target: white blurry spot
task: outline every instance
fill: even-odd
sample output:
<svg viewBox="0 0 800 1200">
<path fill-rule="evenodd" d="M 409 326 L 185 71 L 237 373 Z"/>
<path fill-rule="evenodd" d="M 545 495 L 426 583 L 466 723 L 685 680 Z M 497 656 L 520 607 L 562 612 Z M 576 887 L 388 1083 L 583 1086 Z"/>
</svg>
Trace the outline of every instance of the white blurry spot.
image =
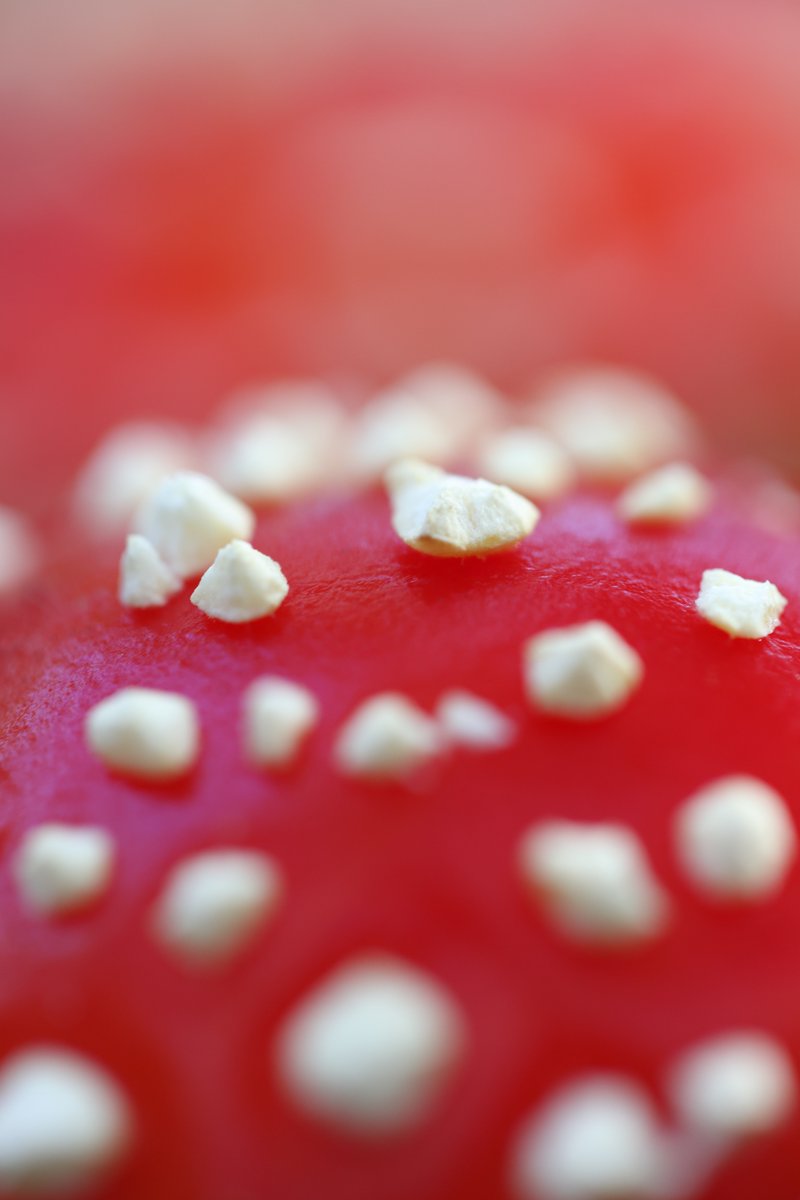
<svg viewBox="0 0 800 1200">
<path fill-rule="evenodd" d="M 41 557 L 38 539 L 28 522 L 24 517 L 8 507 L 0 506 L 0 597 L 10 594 L 27 582 L 39 568 Z"/>
<path fill-rule="evenodd" d="M 205 572 L 191 596 L 191 602 L 209 616 L 230 623 L 243 623 L 271 615 L 279 608 L 289 591 L 289 585 L 278 563 L 268 556 L 256 550 L 246 541 L 234 540 L 219 550 L 213 563 Z"/>
<path fill-rule="evenodd" d="M 562 1088 L 538 1111 L 529 1118 L 516 1139 L 511 1172 L 519 1200 L 639 1200 L 659 1194 L 665 1178 L 665 1151 L 656 1114 L 644 1090 L 621 1076 L 600 1074 L 583 1078 Z"/>
<path fill-rule="evenodd" d="M 266 676 L 253 681 L 244 694 L 244 740 L 247 757 L 257 766 L 276 768 L 286 767 L 294 761 L 303 742 L 318 721 L 319 705 L 313 694 L 306 688 L 282 678 Z"/>
<path fill-rule="evenodd" d="M 166 476 L 190 467 L 194 464 L 195 451 L 189 435 L 176 425 L 141 422 L 121 425 L 110 432 L 96 448 L 82 470 L 76 483 L 74 501 L 76 514 L 86 527 L 97 536 L 115 535 L 126 526 L 136 510 Z"/>
<path fill-rule="evenodd" d="M 761 582 L 745 578 L 725 570 L 716 568 L 704 571 L 696 604 L 697 610 L 706 621 L 726 632 L 732 637 L 758 639 L 770 635 L 778 626 L 787 601 L 775 585 L 768 581 Z"/>
<path fill-rule="evenodd" d="M 464 1020 L 455 1002 L 436 980 L 416 967 L 389 956 L 373 955 L 348 962 L 323 981 L 287 1020 L 278 1043 L 278 1065 L 285 1087 L 301 1107 L 337 1126 L 365 1136 L 380 1136 L 402 1131 L 422 1120 L 437 1100 L 448 1076 L 465 1049 L 466 1033 Z"/>
<path fill-rule="evenodd" d="M 178 863 L 171 871 L 155 907 L 154 930 L 159 940 L 184 964 L 195 967 L 212 967 L 225 963 L 246 945 L 276 908 L 282 892 L 282 878 L 280 870 L 271 858 L 259 852 L 233 849 L 219 849 L 198 854 Z"/>
<path fill-rule="evenodd" d="M 679 1059 L 671 1074 L 671 1094 L 680 1119 L 690 1128 L 723 1139 L 736 1139 L 765 1133 L 777 1126 L 788 1116 L 796 1101 L 795 1073 L 787 1052 L 772 1038 L 762 1032 L 747 1030 L 714 1037 L 692 1048 Z"/>
<path fill-rule="evenodd" d="M 46 823 L 30 829 L 25 835 L 15 856 L 13 865 L 14 873 L 25 906 L 33 912 L 46 915 L 72 911 L 96 899 L 106 890 L 111 878 L 115 852 L 113 839 L 104 828 L 92 826 L 75 826 L 53 823 Z"/>
<path fill-rule="evenodd" d="M 524 673 L 526 689 L 530 702 L 543 711 L 575 719 L 593 719 L 609 714 L 622 706 L 641 682 L 644 671 L 642 660 L 614 629 L 601 620 L 543 632 L 530 639 L 524 646 Z"/>
<path fill-rule="evenodd" d="M 689 522 L 703 514 L 709 506 L 712 493 L 710 484 L 698 470 L 689 464 L 674 463 L 659 468 L 632 483 L 619 498 L 617 506 L 621 516 L 630 524 L 655 525 L 678 525 Z"/>
<path fill-rule="evenodd" d="M 446 740 L 437 723 L 406 697 L 398 693 L 387 692 L 376 695 L 363 702 L 348 719 L 340 731 L 335 746 L 335 758 L 340 771 L 347 775 L 379 780 L 400 780 L 410 775 L 443 752 Z"/>
<path fill-rule="evenodd" d="M 492 426 L 503 403 L 501 398 L 488 384 L 466 369 L 447 364 L 431 364 L 409 374 L 385 391 L 374 397 L 359 413 L 353 437 L 353 469 L 357 477 L 367 480 L 379 478 L 392 463 L 406 457 L 418 457 L 442 464 L 450 463 L 466 452 L 479 436 Z"/>
<path fill-rule="evenodd" d="M 478 468 L 481 474 L 493 482 L 507 486 L 537 502 L 543 502 L 563 494 L 573 486 L 576 480 L 575 467 L 565 450 L 549 434 L 530 428 L 521 427 L 504 430 L 485 441 L 478 459 Z"/>
<path fill-rule="evenodd" d="M 130 534 L 120 561 L 118 596 L 122 606 L 140 608 L 161 607 L 181 588 L 180 581 L 163 561 L 153 545 L 140 534 Z"/>
<path fill-rule="evenodd" d="M 605 824 L 584 825 L 566 821 L 546 821 L 533 827 L 525 834 L 520 847 L 520 863 L 525 881 L 542 899 L 558 926 L 568 935 L 582 941 L 604 944 L 623 944 L 649 939 L 661 932 L 667 920 L 669 907 L 666 896 L 654 876 L 640 841 L 633 831 L 619 825 Z"/>
<path fill-rule="evenodd" d="M 392 523 L 397 534 L 406 544 L 426 555 L 459 557 L 478 556 L 513 547 L 532 532 L 539 518 L 539 511 L 532 503 L 509 488 L 482 480 L 449 474 L 416 460 L 403 460 L 387 470 L 386 483 L 392 506 Z"/>
<path fill-rule="evenodd" d="M 91 1185 L 123 1156 L 133 1135 L 133 1122 L 128 1102 L 115 1082 L 105 1070 L 79 1054 L 47 1045 L 19 1051 L 6 1060 L 0 1071 L 0 1190 L 11 1196 L 66 1194 Z"/>
<path fill-rule="evenodd" d="M 176 693 L 148 688 L 130 687 L 119 690 L 96 705 L 88 712 L 85 723 L 86 740 L 91 751 L 111 769 L 143 779 L 168 781 L 184 775 L 193 767 L 199 752 L 199 725 L 194 705 L 188 698 Z"/>
<path fill-rule="evenodd" d="M 149 540 L 169 567 L 181 578 L 196 576 L 209 566 L 220 549 L 234 539 L 250 540 L 255 527 L 255 517 L 251 510 L 208 477 L 195 472 L 180 472 L 165 478 L 138 510 L 135 521 L 135 530 Z"/>
<path fill-rule="evenodd" d="M 532 410 L 533 418 L 555 437 L 574 460 L 586 478 L 600 482 L 617 482 L 631 478 L 662 462 L 682 457 L 693 449 L 698 435 L 688 413 L 669 391 L 651 379 L 634 371 L 616 368 L 586 368 L 563 371 L 544 385 Z"/>
<path fill-rule="evenodd" d="M 762 781 L 748 776 L 730 776 L 718 780 L 700 790 L 686 802 L 677 815 L 676 828 L 678 852 L 684 868 L 693 881 L 711 895 L 738 900 L 757 900 L 772 895 L 781 885 L 795 857 L 797 837 L 789 810 L 780 795 Z"/>
<path fill-rule="evenodd" d="M 436 716 L 450 742 L 476 750 L 498 750 L 508 747 L 516 738 L 516 725 L 503 712 L 487 701 L 467 691 L 455 689 L 442 695 L 437 705 Z"/>
</svg>

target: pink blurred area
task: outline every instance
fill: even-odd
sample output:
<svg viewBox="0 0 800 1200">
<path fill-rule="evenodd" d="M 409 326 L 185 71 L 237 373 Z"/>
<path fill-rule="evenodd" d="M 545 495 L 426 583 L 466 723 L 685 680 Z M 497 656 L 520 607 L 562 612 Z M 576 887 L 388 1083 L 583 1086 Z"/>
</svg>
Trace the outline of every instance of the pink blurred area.
<svg viewBox="0 0 800 1200">
<path fill-rule="evenodd" d="M 320 373 L 375 383 L 428 359 L 458 358 L 517 392 L 553 363 L 588 359 L 629 363 L 655 372 L 693 403 L 726 442 L 800 459 L 800 8 L 773 2 L 477 3 L 473 0 L 365 4 L 357 0 L 211 4 L 5 1 L 0 21 L 0 468 L 4 499 L 35 505 L 42 490 L 58 489 L 103 428 L 131 414 L 201 418 L 232 388 L 257 377 Z"/>
</svg>

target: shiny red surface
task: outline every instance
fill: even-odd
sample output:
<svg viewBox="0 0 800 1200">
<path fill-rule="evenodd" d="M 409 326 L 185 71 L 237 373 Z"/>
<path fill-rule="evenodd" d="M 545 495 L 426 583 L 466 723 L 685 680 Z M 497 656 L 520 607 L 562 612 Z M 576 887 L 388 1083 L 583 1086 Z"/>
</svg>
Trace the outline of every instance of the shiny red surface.
<svg viewBox="0 0 800 1200">
<path fill-rule="evenodd" d="M 310 501 L 262 518 L 254 543 L 280 560 L 293 589 L 277 616 L 239 629 L 209 622 L 181 596 L 163 611 L 132 615 L 115 602 L 115 553 L 65 552 L 19 605 L 6 606 L 0 619 L 3 841 L 0 868 L 0 1055 L 32 1040 L 55 1039 L 99 1056 L 129 1090 L 140 1117 L 140 1139 L 127 1169 L 101 1194 L 104 1200 L 320 1200 L 504 1200 L 508 1144 L 519 1120 L 557 1084 L 574 1073 L 607 1068 L 630 1072 L 664 1101 L 661 1082 L 670 1057 L 696 1039 L 734 1027 L 759 1026 L 784 1040 L 800 1068 L 800 870 L 773 901 L 732 910 L 700 900 L 684 883 L 672 854 L 669 824 L 690 791 L 725 772 L 750 771 L 778 787 L 799 816 L 800 569 L 795 542 L 760 533 L 720 507 L 684 532 L 649 534 L 622 529 L 606 499 L 582 494 L 550 506 L 533 536 L 514 553 L 481 561 L 433 561 L 415 554 L 394 539 L 383 495 Z M 271 1071 L 270 1046 L 284 1013 L 324 971 L 350 953 L 375 946 L 406 956 L 439 976 L 463 1005 L 472 1034 L 469 1056 L 430 1120 L 415 1134 L 365 1147 L 298 1115 Z M 551 816 L 628 821 L 640 832 L 674 900 L 674 921 L 664 939 L 625 954 L 594 952 L 565 943 L 529 902 L 514 872 L 516 841 L 532 820 Z M 147 911 L 169 865 L 183 854 L 220 843 L 264 847 L 283 864 L 288 888 L 282 910 L 235 965 L 208 978 L 188 975 L 150 940 Z M 331 742 L 339 723 L 362 697 L 389 687 L 403 690 L 426 707 L 451 685 L 468 686 L 520 720 L 523 734 L 515 748 L 493 755 L 456 754 L 412 791 L 342 780 L 331 769 Z M 604 617 L 644 656 L 644 686 L 620 714 L 598 723 L 572 724 L 533 714 L 523 700 L 520 669 L 522 641 L 542 627 Z M 178 689 L 197 701 L 203 724 L 203 753 L 194 775 L 182 785 L 154 789 L 109 776 L 84 748 L 80 729 L 87 707 L 126 683 Z M 94 911 L 54 925 L 24 916 L 12 887 L 8 863 L 23 830 L 39 820 L 100 821 L 120 840 L 119 870 L 110 895 Z M 238 741 L 239 699 L 247 683 L 266 670 L 280 672 L 315 689 L 323 718 L 296 770 L 278 782 L 244 766 Z M 703 568 L 717 565 L 776 582 L 791 601 L 778 632 L 763 642 L 733 641 L 697 618 L 692 605 Z M 796 1200 L 800 1183 L 800 1117 L 789 1128 L 737 1152 L 702 1200 Z"/>
</svg>

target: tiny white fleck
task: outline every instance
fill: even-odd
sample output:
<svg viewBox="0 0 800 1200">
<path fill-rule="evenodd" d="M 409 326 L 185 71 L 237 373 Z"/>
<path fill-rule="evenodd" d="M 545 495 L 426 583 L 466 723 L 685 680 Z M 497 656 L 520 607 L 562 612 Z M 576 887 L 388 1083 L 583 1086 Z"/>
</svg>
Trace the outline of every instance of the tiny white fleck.
<svg viewBox="0 0 800 1200">
<path fill-rule="evenodd" d="M 105 891 L 111 879 L 115 850 L 113 839 L 105 829 L 94 826 L 73 826 L 48 822 L 32 828 L 25 834 L 14 858 L 13 869 L 24 904 L 33 912 L 44 915 L 57 914 L 79 908 L 96 899 Z"/>
<path fill-rule="evenodd" d="M 78 1053 L 44 1045 L 20 1050 L 7 1059 L 0 1070 L 0 1187 L 5 1195 L 18 1196 L 64 1194 L 92 1185 L 122 1158 L 133 1136 L 133 1120 L 129 1104 L 116 1082 L 103 1068 Z"/>
<path fill-rule="evenodd" d="M 255 516 L 249 508 L 206 476 L 195 472 L 184 471 L 168 476 L 143 502 L 135 517 L 135 530 L 149 540 L 169 567 L 182 579 L 197 576 L 212 563 L 218 551 L 234 539 L 250 540 L 255 527 Z"/>
<path fill-rule="evenodd" d="M 418 1124 L 435 1104 L 466 1045 L 466 1025 L 458 1006 L 441 984 L 425 972 L 392 956 L 373 954 L 346 963 L 319 984 L 287 1019 L 278 1041 L 278 1067 L 285 1087 L 301 1107 L 330 1123 L 363 1136 L 391 1135 Z"/>
<path fill-rule="evenodd" d="M 677 814 L 675 831 L 679 856 L 688 875 L 706 892 L 723 899 L 756 900 L 772 895 L 781 885 L 796 855 L 797 835 L 787 805 L 778 793 L 761 780 L 740 775 L 722 778 L 706 786 L 686 801 Z"/>
<path fill-rule="evenodd" d="M 770 1036 L 754 1030 L 744 1030 L 718 1035 L 696 1045 L 679 1058 L 671 1073 L 670 1088 L 674 1103 L 682 1121 L 689 1127 L 716 1137 L 735 1139 L 766 1133 L 781 1123 L 795 1106 L 796 1086 L 794 1069 L 787 1052 Z"/>
<path fill-rule="evenodd" d="M 380 780 L 395 780 L 405 778 L 443 752 L 446 740 L 437 722 L 402 694 L 388 692 L 376 695 L 363 702 L 351 715 L 340 731 L 335 746 L 335 756 L 338 767 L 344 774 Z"/>
<path fill-rule="evenodd" d="M 524 672 L 526 689 L 530 702 L 542 711 L 575 719 L 591 719 L 604 716 L 620 708 L 640 684 L 645 670 L 640 656 L 616 631 L 603 621 L 596 620 L 582 624 L 545 631 L 528 640 L 524 649 Z"/>
<path fill-rule="evenodd" d="M 620 514 L 628 523 L 636 525 L 678 525 L 686 523 L 700 516 L 708 509 L 712 494 L 711 486 L 706 478 L 693 466 L 683 463 L 673 463 L 659 468 L 635 481 L 619 497 L 617 507 Z"/>
<path fill-rule="evenodd" d="M 516 1195 L 522 1200 L 612 1200 L 655 1196 L 663 1185 L 667 1169 L 666 1150 L 655 1109 L 643 1089 L 623 1076 L 600 1073 L 576 1080 L 557 1091 L 554 1096 L 528 1118 L 517 1137 L 510 1167 Z"/>
<path fill-rule="evenodd" d="M 161 607 L 181 588 L 180 581 L 160 557 L 157 551 L 147 539 L 138 534 L 130 534 L 127 539 L 120 563 L 118 596 L 122 606 L 138 608 Z"/>
<path fill-rule="evenodd" d="M 199 723 L 194 705 L 188 698 L 176 693 L 148 688 L 128 687 L 114 693 L 90 709 L 85 720 L 85 732 L 87 743 L 92 752 L 112 769 L 144 779 L 168 781 L 184 775 L 193 767 L 199 752 Z"/>
<path fill-rule="evenodd" d="M 529 427 L 519 427 L 505 430 L 488 439 L 483 447 L 478 460 L 478 467 L 482 475 L 493 482 L 507 486 L 537 502 L 543 502 L 563 494 L 574 485 L 577 475 L 574 465 L 565 450 L 548 434 Z"/>
<path fill-rule="evenodd" d="M 278 563 L 243 540 L 234 540 L 219 550 L 213 563 L 205 572 L 191 596 L 191 602 L 208 616 L 231 623 L 244 623 L 274 614 L 288 594 L 289 585 Z"/>
<path fill-rule="evenodd" d="M 288 766 L 294 761 L 304 740 L 316 724 L 319 717 L 319 705 L 313 694 L 306 688 L 280 677 L 264 676 L 253 682 L 244 693 L 244 740 L 246 756 L 257 766 L 276 768 Z"/>
<path fill-rule="evenodd" d="M 696 606 L 702 617 L 711 624 L 725 631 L 732 637 L 758 639 L 770 635 L 778 626 L 787 601 L 775 585 L 769 581 L 761 582 L 745 578 L 725 570 L 716 568 L 704 571 Z"/>
<path fill-rule="evenodd" d="M 508 747 L 515 739 L 517 730 L 514 722 L 493 704 L 465 690 L 455 689 L 445 693 L 440 697 L 436 710 L 436 716 L 450 742 L 476 750 L 498 750 Z"/>
<path fill-rule="evenodd" d="M 276 908 L 283 889 L 281 870 L 268 855 L 254 851 L 225 848 L 199 853 L 180 862 L 171 870 L 154 911 L 154 930 L 157 937 L 180 961 L 191 967 L 212 968 L 225 963 L 246 945 Z"/>
<path fill-rule="evenodd" d="M 520 848 L 520 863 L 525 882 L 541 899 L 562 931 L 578 940 L 608 945 L 638 942 L 654 937 L 662 931 L 668 918 L 669 906 L 666 895 L 656 880 L 639 838 L 633 831 L 621 825 L 580 823 L 552 820 L 535 825 L 524 835 Z"/>
<path fill-rule="evenodd" d="M 22 515 L 7 507 L 0 505 L 0 597 L 12 593 L 30 580 L 40 566 L 41 554 L 39 540 L 28 521 Z"/>
<path fill-rule="evenodd" d="M 387 470 L 386 481 L 392 505 L 392 524 L 399 537 L 412 548 L 428 555 L 462 557 L 486 554 L 515 546 L 533 530 L 539 518 L 539 511 L 529 500 L 506 487 L 483 480 L 449 474 L 416 460 L 403 460 Z"/>
</svg>

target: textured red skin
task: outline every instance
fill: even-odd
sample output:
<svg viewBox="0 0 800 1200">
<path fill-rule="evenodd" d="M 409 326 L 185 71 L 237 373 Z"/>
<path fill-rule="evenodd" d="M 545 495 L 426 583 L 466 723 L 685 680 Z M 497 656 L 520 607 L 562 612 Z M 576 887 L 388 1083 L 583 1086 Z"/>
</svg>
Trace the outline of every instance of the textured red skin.
<svg viewBox="0 0 800 1200">
<path fill-rule="evenodd" d="M 750 771 L 781 790 L 798 816 L 800 573 L 796 542 L 765 535 L 723 508 L 681 532 L 637 533 L 620 526 L 607 499 L 583 493 L 550 506 L 534 534 L 515 552 L 481 561 L 431 561 L 402 546 L 391 532 L 385 498 L 378 494 L 308 501 L 262 518 L 254 543 L 280 560 L 293 589 L 276 617 L 237 628 L 210 622 L 181 596 L 164 610 L 138 615 L 122 610 L 115 598 L 115 552 L 62 556 L 20 604 L 7 606 L 0 621 L 3 851 L 0 879 L 0 1055 L 30 1041 L 53 1039 L 98 1056 L 129 1090 L 140 1117 L 140 1138 L 128 1166 L 100 1195 L 105 1200 L 469 1200 L 506 1200 L 507 1152 L 517 1124 L 554 1086 L 575 1074 L 602 1068 L 629 1072 L 664 1102 L 661 1082 L 670 1058 L 696 1039 L 741 1026 L 762 1028 L 785 1041 L 800 1068 L 800 873 L 770 902 L 732 909 L 702 901 L 683 881 L 671 849 L 671 817 L 690 791 L 724 773 Z M 468 1058 L 437 1110 L 418 1132 L 375 1146 L 343 1138 L 296 1112 L 270 1070 L 270 1050 L 282 1018 L 309 986 L 343 957 L 372 947 L 404 955 L 441 978 L 463 1005 L 472 1034 Z M 674 896 L 674 922 L 661 941 L 619 954 L 575 947 L 554 932 L 524 892 L 513 864 L 518 838 L 533 820 L 553 816 L 630 822 L 643 837 L 658 872 Z M 148 910 L 170 864 L 188 852 L 222 843 L 264 848 L 282 864 L 288 885 L 282 910 L 234 965 L 208 977 L 188 974 L 151 941 Z M 331 769 L 335 729 L 360 699 L 396 687 L 429 708 L 445 687 L 475 689 L 522 722 L 520 743 L 496 755 L 456 754 L 413 790 L 346 781 Z M 624 710 L 607 720 L 576 724 L 536 715 L 523 702 L 521 643 L 539 629 L 597 617 L 610 621 L 645 658 L 645 682 Z M 86 751 L 80 730 L 88 706 L 128 683 L 178 689 L 198 702 L 204 745 L 195 774 L 181 785 L 153 788 L 113 777 Z M 120 839 L 119 869 L 111 894 L 92 912 L 52 925 L 24 915 L 10 881 L 9 860 L 24 829 L 40 820 L 100 821 Z M 285 779 L 270 779 L 243 764 L 238 734 L 241 691 L 256 675 L 269 670 L 308 684 L 320 698 L 323 718 L 301 761 Z M 701 570 L 717 565 L 778 583 L 790 602 L 779 630 L 762 642 L 733 641 L 695 615 L 694 602 Z M 702 1200 L 796 1200 L 800 1183 L 800 1118 L 781 1132 L 740 1150 L 720 1173 Z"/>
</svg>

